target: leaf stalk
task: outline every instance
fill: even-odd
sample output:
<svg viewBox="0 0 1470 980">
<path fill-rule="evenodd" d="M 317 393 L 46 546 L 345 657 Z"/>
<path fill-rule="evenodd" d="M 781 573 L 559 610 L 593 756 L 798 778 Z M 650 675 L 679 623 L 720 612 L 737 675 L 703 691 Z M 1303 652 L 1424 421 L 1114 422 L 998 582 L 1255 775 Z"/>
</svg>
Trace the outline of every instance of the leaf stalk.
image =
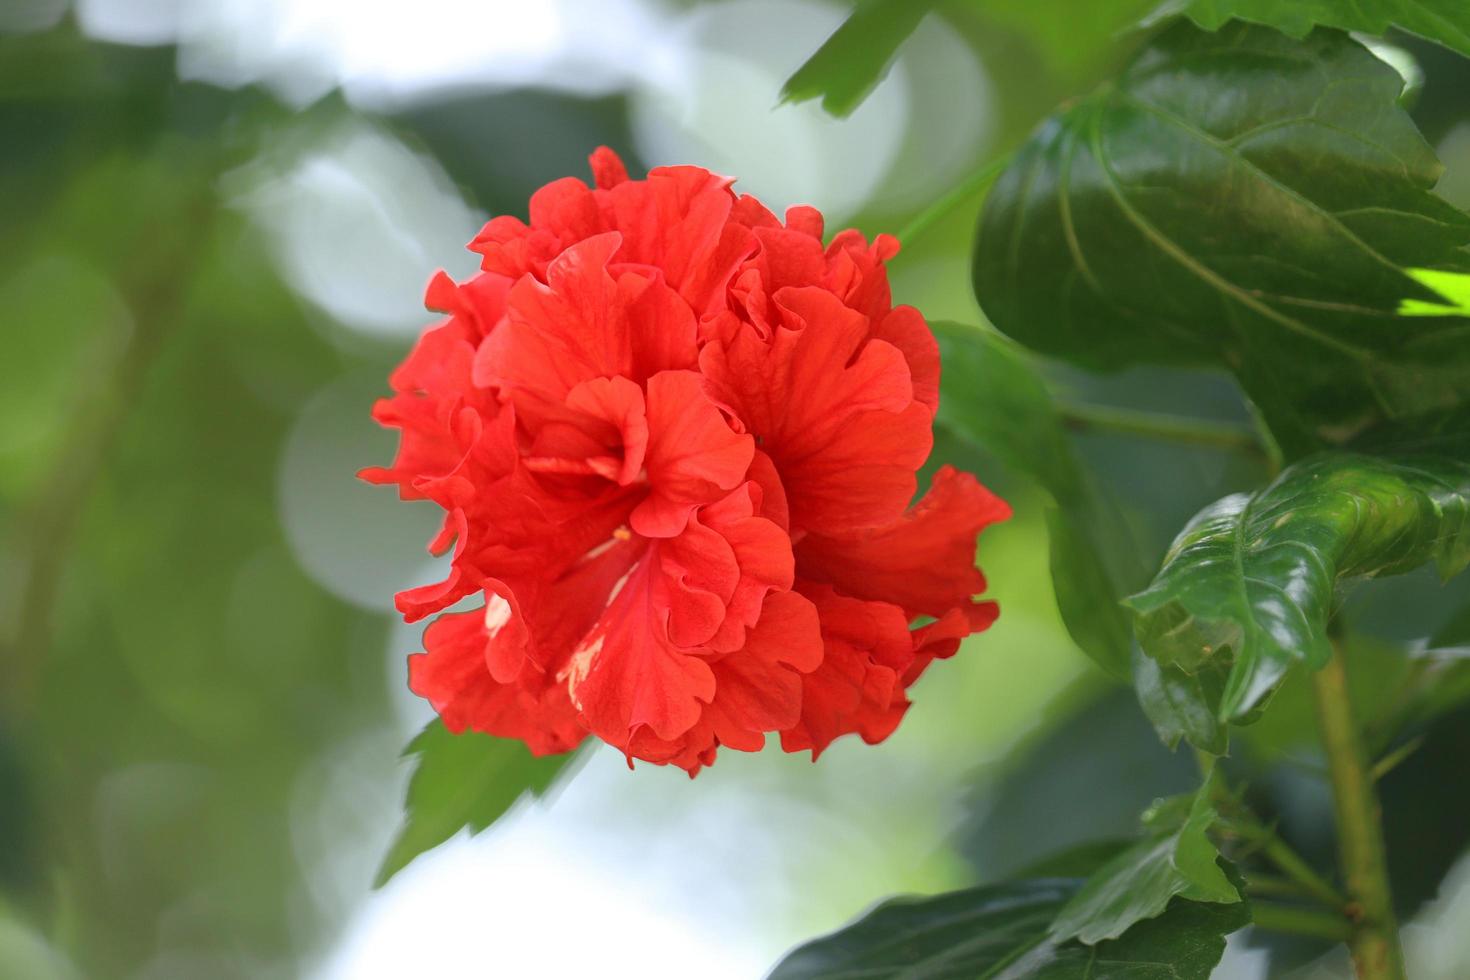
<svg viewBox="0 0 1470 980">
<path fill-rule="evenodd" d="M 1107 406 L 1089 405 L 1059 405 L 1058 412 L 1064 424 L 1073 431 L 1091 431 L 1143 438 L 1239 453 L 1265 461 L 1267 455 L 1255 433 L 1244 427 L 1223 423 Z"/>
<path fill-rule="evenodd" d="M 1348 939 L 1350 930 L 1349 921 L 1341 916 L 1313 909 L 1281 904 L 1253 901 L 1252 906 L 1252 924 L 1267 931 L 1306 936 L 1340 942 Z"/>
<path fill-rule="evenodd" d="M 1012 159 L 1012 154 L 1006 153 L 982 166 L 911 219 L 896 235 L 904 248 L 909 248 L 943 218 L 987 187 L 1002 172 Z"/>
</svg>

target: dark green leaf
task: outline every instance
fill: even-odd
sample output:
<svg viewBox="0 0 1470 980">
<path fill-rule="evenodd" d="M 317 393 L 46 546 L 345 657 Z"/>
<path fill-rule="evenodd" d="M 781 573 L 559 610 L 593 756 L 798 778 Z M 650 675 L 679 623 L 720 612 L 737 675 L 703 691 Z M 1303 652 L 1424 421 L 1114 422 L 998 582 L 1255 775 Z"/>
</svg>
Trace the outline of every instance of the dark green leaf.
<svg viewBox="0 0 1470 980">
<path fill-rule="evenodd" d="M 1046 514 L 1050 544 L 1051 566 L 1059 611 L 1077 645 L 1107 670 L 1119 677 L 1127 676 L 1131 629 L 1126 612 L 1118 605 L 1127 581 L 1136 580 L 1126 567 L 1134 552 L 1121 542 L 1122 522 L 1103 505 L 1079 461 L 1047 389 L 1024 353 L 994 332 L 938 321 L 931 325 L 940 343 L 944 367 L 938 424 L 986 449 L 1018 473 L 1035 479 L 1054 499 Z M 1109 568 L 1110 559 L 1124 570 Z"/>
<path fill-rule="evenodd" d="M 984 881 L 1045 877 L 1086 877 L 1099 865 L 1050 867 L 1039 863 L 1071 847 L 1105 838 L 1124 843 L 1105 857 L 1110 858 L 1139 839 L 1139 814 L 1158 799 L 1192 791 L 1199 783 L 1196 761 L 1184 753 L 1172 753 L 1163 747 L 1130 692 L 1112 684 L 1080 705 L 1058 705 L 1062 717 L 1039 719 L 1037 733 L 1007 756 L 1004 774 L 983 776 L 967 809 L 970 815 L 956 834 L 956 847 Z"/>
<path fill-rule="evenodd" d="M 926 0 L 866 0 L 784 84 L 781 95 L 783 101 L 800 102 L 820 97 L 824 109 L 832 115 L 841 117 L 849 115 L 885 77 L 900 45 L 915 29 L 932 4 Z"/>
<path fill-rule="evenodd" d="M 1404 270 L 1464 267 L 1470 219 L 1431 193 L 1442 167 L 1397 101 L 1402 83 L 1397 73 L 1347 36 L 1324 29 L 1299 42 L 1267 29 L 1237 23 L 1211 35 L 1181 22 L 1146 49 L 1119 80 L 1046 121 L 992 190 L 983 215 L 974 268 L 975 292 L 992 323 L 1029 346 L 1099 370 L 1146 363 L 1224 367 L 1235 374 L 1289 454 L 1343 441 L 1378 418 L 1406 419 L 1450 409 L 1470 392 L 1470 326 L 1463 317 L 1404 317 L 1397 312 L 1406 299 L 1437 303 L 1443 298 Z"/>
<path fill-rule="evenodd" d="M 1470 565 L 1470 464 L 1441 457 L 1420 456 L 1389 458 L 1330 452 L 1292 466 L 1261 492 L 1229 496 L 1202 511 L 1177 538 L 1150 588 L 1129 599 L 1142 649 L 1154 659 L 1190 672 L 1220 662 L 1228 649 L 1232 663 L 1217 714 L 1222 720 L 1240 719 L 1277 685 L 1291 664 L 1299 661 L 1316 670 L 1331 654 L 1326 628 L 1338 582 L 1348 578 L 1402 573 L 1432 560 L 1445 579 Z"/>
<path fill-rule="evenodd" d="M 1272 27 L 1296 38 L 1305 37 L 1314 27 L 1324 26 L 1382 36 L 1393 26 L 1419 35 L 1470 56 L 1470 5 L 1461 0 L 1284 0 L 1169 0 L 1149 20 L 1182 13 L 1203 28 L 1214 31 L 1233 18 Z"/>
<path fill-rule="evenodd" d="M 535 757 L 518 741 L 495 738 L 470 731 L 456 736 L 435 719 L 408 746 L 404 755 L 417 757 L 417 767 L 411 779 L 405 803 L 406 821 L 381 865 L 374 887 L 380 887 L 418 856 L 444 842 L 467 826 L 476 834 L 490 826 L 525 794 L 543 795 L 570 760 L 570 755 Z"/>
<path fill-rule="evenodd" d="M 1183 823 L 1173 827 L 1165 820 L 1150 828 L 1150 834 L 1097 870 L 1059 913 L 1051 928 L 1056 941 L 1075 939 L 1089 945 L 1121 936 L 1136 923 L 1159 916 L 1176 895 L 1194 901 L 1228 904 L 1240 901 L 1239 893 L 1217 862 L 1218 850 L 1206 834 L 1218 816 L 1210 803 L 1208 785 L 1192 796 Z"/>
<path fill-rule="evenodd" d="M 1470 603 L 1467 603 L 1451 616 L 1449 620 L 1442 625 L 1429 640 L 1429 648 L 1436 650 L 1464 650 L 1470 653 Z"/>
<path fill-rule="evenodd" d="M 1249 904 L 1239 901 L 1229 904 L 1200 903 L 1175 898 L 1161 916 L 1135 925 L 1119 938 L 1090 947 L 1071 942 L 1051 949 L 1051 962 L 1039 961 L 1032 975 L 1043 980 L 1199 980 L 1210 977 L 1223 955 L 1226 935 L 1247 925 L 1250 919 Z"/>
<path fill-rule="evenodd" d="M 1057 943 L 1047 936 L 1053 916 L 1076 891 L 1077 882 L 1069 879 L 1042 879 L 976 888 L 925 898 L 908 897 L 890 900 L 840 931 L 802 946 L 783 959 L 767 980 L 972 980 L 1002 977 L 1019 980 L 1206 980 L 1219 961 L 1225 946 L 1224 936 L 1247 924 L 1250 915 L 1244 903 L 1222 906 L 1176 900 L 1162 917 L 1135 926 L 1119 939 L 1088 947 L 1076 942 Z"/>
<path fill-rule="evenodd" d="M 1161 739 L 1173 750 L 1183 738 L 1195 747 L 1218 756 L 1228 751 L 1228 727 L 1218 719 L 1218 704 L 1222 686 L 1219 671 L 1205 670 L 1190 674 L 1171 664 L 1164 665 L 1135 649 L 1133 661 L 1135 691 L 1145 714 L 1153 724 Z"/>
<path fill-rule="evenodd" d="M 1017 873 L 1016 877 L 1026 879 L 1062 877 L 1086 878 L 1134 844 L 1131 838 L 1112 839 L 1092 840 L 1076 844 L 1049 855 L 1028 865 Z"/>
</svg>

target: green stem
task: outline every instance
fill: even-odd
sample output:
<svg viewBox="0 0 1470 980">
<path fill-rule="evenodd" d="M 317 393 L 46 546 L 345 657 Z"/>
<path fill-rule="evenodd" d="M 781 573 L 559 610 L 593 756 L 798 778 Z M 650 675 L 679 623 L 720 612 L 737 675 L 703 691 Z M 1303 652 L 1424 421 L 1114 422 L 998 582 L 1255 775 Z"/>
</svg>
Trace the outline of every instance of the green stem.
<svg viewBox="0 0 1470 980">
<path fill-rule="evenodd" d="M 1252 872 L 1246 880 L 1246 889 L 1248 893 L 1255 896 L 1298 897 L 1307 897 L 1310 892 L 1300 883 L 1290 878 Z"/>
<path fill-rule="evenodd" d="M 1264 460 L 1265 453 L 1255 434 L 1249 429 L 1234 425 L 1113 407 L 1092 405 L 1060 405 L 1058 412 L 1064 424 L 1077 431 L 1097 431 L 1185 444 L 1241 453 Z"/>
<path fill-rule="evenodd" d="M 1236 834 L 1256 847 L 1261 856 L 1301 888 L 1304 893 L 1313 897 L 1330 909 L 1341 912 L 1348 904 L 1348 899 L 1270 828 L 1260 824 L 1251 814 L 1235 812 L 1229 824 Z M 1255 882 L 1253 875 L 1249 880 Z"/>
<path fill-rule="evenodd" d="M 1338 841 L 1349 901 L 1348 913 L 1352 926 L 1347 940 L 1359 980 L 1406 980 L 1391 898 L 1378 804 L 1360 732 L 1350 703 L 1344 652 L 1339 636 L 1333 635 L 1333 656 L 1313 677 L 1318 726 L 1328 761 L 1336 813 Z"/>
<path fill-rule="evenodd" d="M 1262 856 L 1304 889 L 1308 893 L 1332 909 L 1341 910 L 1348 904 L 1345 897 L 1272 831 L 1262 842 Z"/>
<path fill-rule="evenodd" d="M 1370 779 L 1375 783 L 1384 778 L 1390 771 L 1420 748 L 1424 741 L 1424 736 L 1419 736 L 1407 741 L 1395 749 L 1385 754 L 1374 762 L 1370 772 Z"/>
<path fill-rule="evenodd" d="M 1269 931 L 1306 936 L 1339 942 L 1349 939 L 1349 923 L 1342 916 L 1313 909 L 1256 901 L 1251 904 L 1252 922 L 1257 927 Z"/>
<path fill-rule="evenodd" d="M 981 167 L 918 214 L 898 232 L 897 237 L 902 245 L 908 248 L 948 214 L 984 189 L 1010 162 L 1011 154 L 1005 154 Z"/>
<path fill-rule="evenodd" d="M 1280 885 L 1293 885 L 1302 894 L 1315 898 L 1329 909 L 1339 913 L 1347 906 L 1347 899 L 1281 838 L 1273 828 L 1264 825 L 1245 807 L 1232 797 L 1223 781 L 1217 780 L 1213 783 L 1215 803 L 1219 812 L 1227 816 L 1229 829 L 1243 840 L 1253 845 L 1261 855 L 1290 879 Z M 1216 766 L 1215 757 L 1196 749 L 1196 757 L 1203 779 L 1210 781 Z M 1251 875 L 1247 886 L 1253 886 L 1263 881 L 1259 876 Z"/>
</svg>

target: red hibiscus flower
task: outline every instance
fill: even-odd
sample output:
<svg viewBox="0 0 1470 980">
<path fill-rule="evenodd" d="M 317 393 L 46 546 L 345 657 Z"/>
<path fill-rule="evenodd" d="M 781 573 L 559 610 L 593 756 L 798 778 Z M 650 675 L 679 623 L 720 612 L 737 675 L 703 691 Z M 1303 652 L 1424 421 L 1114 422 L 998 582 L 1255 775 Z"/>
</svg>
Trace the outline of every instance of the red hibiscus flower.
<svg viewBox="0 0 1470 980">
<path fill-rule="evenodd" d="M 375 418 L 402 434 L 392 466 L 363 471 L 370 481 L 396 484 L 404 498 L 433 500 L 447 515 L 430 551 L 453 551 L 446 579 L 399 594 L 397 606 L 409 621 L 439 613 L 410 662 L 410 687 L 431 702 L 448 727 L 522 739 L 537 753 L 566 752 L 591 733 L 636 758 L 697 770 L 713 761 L 719 746 L 754 752 L 775 732 L 786 750 L 819 752 L 844 733 L 879 742 L 893 731 L 909 704 L 906 691 L 934 659 L 952 655 L 965 635 L 987 628 L 998 614 L 974 561 L 976 534 L 1010 510 L 970 475 L 944 467 L 915 507 L 916 472 L 929 455 L 940 368 L 936 341 L 916 309 L 892 306 L 884 264 L 899 248 L 893 238 L 842 231 L 824 247 L 822 217 L 812 208 L 792 208 L 783 222 L 729 180 L 695 167 L 658 168 L 637 182 L 605 147 L 591 156 L 595 188 L 567 177 L 531 197 L 528 224 L 509 216 L 491 220 L 470 247 L 483 257 L 481 273 L 464 284 L 436 275 L 426 301 L 449 318 L 426 332 L 390 381 L 395 394 L 376 405 Z M 474 611 L 443 612 L 473 595 L 480 599 Z"/>
</svg>

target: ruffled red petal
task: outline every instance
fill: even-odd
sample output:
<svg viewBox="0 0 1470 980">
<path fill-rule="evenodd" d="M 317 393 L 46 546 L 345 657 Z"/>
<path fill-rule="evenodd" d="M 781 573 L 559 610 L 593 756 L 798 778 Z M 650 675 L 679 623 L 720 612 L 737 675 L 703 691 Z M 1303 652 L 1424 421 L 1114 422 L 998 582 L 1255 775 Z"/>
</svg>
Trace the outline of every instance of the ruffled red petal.
<svg viewBox="0 0 1470 980">
<path fill-rule="evenodd" d="M 394 393 L 373 409 L 378 422 L 401 433 L 393 463 L 362 474 L 443 508 L 444 523 L 429 548 L 450 558 L 444 580 L 399 593 L 397 606 L 410 621 L 440 613 L 425 633 L 425 652 L 410 657 L 410 683 L 456 731 L 468 728 L 525 740 L 536 752 L 566 751 L 590 732 L 635 758 L 697 772 L 725 747 L 754 752 L 775 732 L 785 749 L 818 754 L 843 734 L 878 742 L 892 732 L 909 706 L 907 687 L 996 617 L 973 557 L 976 533 L 1009 511 L 970 476 L 942 468 L 923 501 L 909 509 L 939 398 L 939 349 L 920 313 L 892 305 L 885 264 L 897 251 L 896 240 L 841 231 L 824 247 L 821 213 L 797 206 L 780 219 L 752 197 L 735 195 L 729 179 L 695 167 L 658 168 L 637 181 L 605 146 L 590 156 L 593 183 L 567 177 L 539 189 L 530 200 L 528 220 L 497 216 L 472 242 L 483 272 L 462 283 L 437 273 L 425 301 L 448 319 L 427 332 L 390 379 Z M 478 593 L 484 604 L 472 613 L 444 610 Z"/>
</svg>

